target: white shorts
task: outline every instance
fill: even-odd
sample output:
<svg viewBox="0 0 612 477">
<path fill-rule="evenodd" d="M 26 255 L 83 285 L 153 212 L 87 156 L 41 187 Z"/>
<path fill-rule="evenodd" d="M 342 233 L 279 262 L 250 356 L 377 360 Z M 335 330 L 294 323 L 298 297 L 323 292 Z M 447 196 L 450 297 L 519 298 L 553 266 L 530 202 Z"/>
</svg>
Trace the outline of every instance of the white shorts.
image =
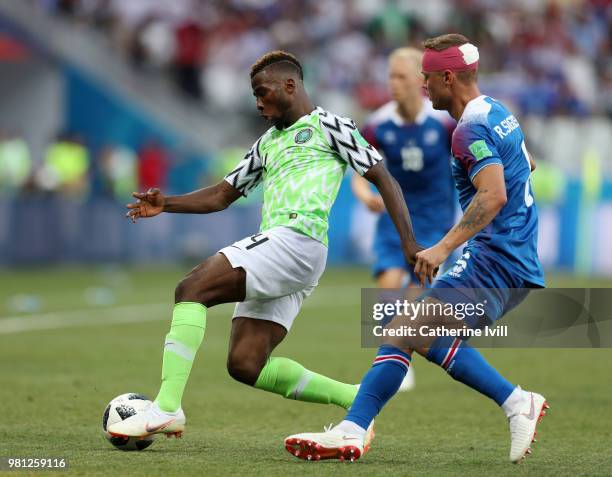
<svg viewBox="0 0 612 477">
<path fill-rule="evenodd" d="M 246 272 L 246 294 L 244 302 L 237 303 L 233 316 L 260 319 L 276 322 L 289 330 L 302 305 L 303 300 L 312 293 L 325 268 L 327 256 L 327 247 L 320 242 L 288 227 L 277 227 L 241 240 L 218 251 L 226 256 L 233 268 L 242 267 Z"/>
</svg>

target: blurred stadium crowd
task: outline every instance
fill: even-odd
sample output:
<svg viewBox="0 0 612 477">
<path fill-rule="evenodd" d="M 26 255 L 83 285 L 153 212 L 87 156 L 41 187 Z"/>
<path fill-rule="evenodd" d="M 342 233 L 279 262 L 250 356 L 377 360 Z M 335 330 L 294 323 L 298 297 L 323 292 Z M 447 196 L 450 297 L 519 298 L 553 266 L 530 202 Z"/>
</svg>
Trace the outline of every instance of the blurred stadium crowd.
<svg viewBox="0 0 612 477">
<path fill-rule="evenodd" d="M 101 198 L 110 198 L 123 202 L 130 198 L 132 191 L 158 187 L 173 193 L 185 193 L 201 187 L 216 179 L 215 170 L 208 158 L 197 154 L 171 150 L 154 138 L 145 142 L 139 150 L 133 150 L 125 146 L 110 144 L 97 151 L 92 151 L 78 134 L 62 133 L 50 141 L 41 159 L 33 158 L 28 144 L 17 132 L 0 130 L 0 198 L 22 197 L 52 194 L 79 201 L 87 199 L 91 195 Z"/>
<path fill-rule="evenodd" d="M 508 102 L 523 117 L 612 117 L 612 3 L 608 0 L 509 1 L 479 0 L 404 0 L 229 0 L 27 0 L 46 13 L 103 33 L 114 50 L 146 74 L 170 75 L 182 95 L 202 101 L 202 110 L 256 116 L 246 75 L 249 67 L 262 53 L 279 47 L 293 52 L 304 62 L 307 86 L 319 104 L 359 119 L 389 99 L 386 84 L 386 59 L 389 52 L 400 45 L 419 45 L 424 38 L 441 32 L 462 31 L 481 48 L 481 90 Z M 137 151 L 115 143 L 92 151 L 86 138 L 64 133 L 51 140 L 42 158 L 31 157 L 27 143 L 17 132 L 0 132 L 0 194 L 5 196 L 38 191 L 57 192 L 65 196 L 83 198 L 95 192 L 124 201 L 131 190 L 157 185 L 176 194 L 197 188 L 221 177 L 239 159 L 240 151 L 215 151 L 214 158 L 173 150 L 154 137 L 144 142 Z"/>
<path fill-rule="evenodd" d="M 435 34 L 456 31 L 465 34 L 481 48 L 483 90 L 512 102 L 522 114 L 555 115 L 612 114 L 612 3 L 608 0 L 429 0 L 425 2 L 417 0 L 184 0 L 33 0 L 50 12 L 89 24 L 106 32 L 116 46 L 138 66 L 170 71 L 181 91 L 190 96 L 235 109 L 252 106 L 243 98 L 250 93 L 243 76 L 260 54 L 278 47 L 293 52 L 304 61 L 308 84 L 323 104 L 353 102 L 365 109 L 376 107 L 386 100 L 386 57 L 393 48 L 408 44 L 419 45 L 424 38 Z M 339 105 L 337 109 L 353 109 Z"/>
</svg>

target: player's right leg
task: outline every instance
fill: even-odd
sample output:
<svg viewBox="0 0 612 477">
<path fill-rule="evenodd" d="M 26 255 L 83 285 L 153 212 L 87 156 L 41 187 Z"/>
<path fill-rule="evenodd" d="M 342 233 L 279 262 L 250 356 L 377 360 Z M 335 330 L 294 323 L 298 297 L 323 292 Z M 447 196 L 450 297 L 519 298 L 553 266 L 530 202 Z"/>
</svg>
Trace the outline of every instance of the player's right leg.
<svg viewBox="0 0 612 477">
<path fill-rule="evenodd" d="M 356 393 L 355 385 L 339 382 L 307 369 L 299 363 L 286 357 L 270 356 L 273 350 L 291 328 L 304 300 L 314 289 L 325 267 L 327 248 L 319 242 L 291 229 L 280 227 L 268 231 L 254 242 L 248 241 L 244 244 L 240 242 L 222 250 L 234 267 L 241 267 L 247 272 L 246 299 L 235 306 L 228 358 L 228 371 L 236 380 L 265 391 L 281 395 L 288 399 L 337 405 L 345 408 L 349 407 Z"/>
<path fill-rule="evenodd" d="M 181 407 L 182 396 L 198 349 L 204 337 L 207 308 L 222 303 L 241 301 L 245 297 L 246 277 L 244 269 L 232 267 L 227 258 L 219 253 L 211 257 L 195 268 L 180 282 L 175 291 L 175 302 L 170 330 L 166 337 L 163 355 L 162 376 L 162 384 L 154 403 L 147 412 L 139 413 L 108 428 L 109 433 L 121 436 L 142 436 L 158 433 L 180 436 L 184 429 L 185 417 Z"/>
<path fill-rule="evenodd" d="M 410 275 L 407 272 L 405 268 L 399 268 L 398 266 L 382 270 L 377 276 L 377 287 L 383 289 L 398 289 L 403 288 L 406 280 Z M 399 387 L 398 392 L 406 392 L 415 388 L 415 373 L 413 367 L 411 366 L 406 374 Z M 380 248 L 378 252 L 389 257 L 380 261 L 382 262 L 390 262 L 389 254 L 384 254 Z M 403 255 L 398 259 L 404 260 Z"/>
<path fill-rule="evenodd" d="M 324 404 L 334 404 L 347 409 L 352 403 L 357 391 L 357 386 L 340 382 L 307 369 L 299 363 L 286 357 L 270 356 L 273 350 L 284 338 L 293 319 L 279 319 L 278 312 L 285 312 L 289 317 L 296 314 L 300 307 L 290 304 L 296 300 L 301 304 L 301 299 L 290 296 L 256 304 L 242 303 L 237 306 L 237 314 L 249 314 L 250 309 L 256 317 L 234 316 L 232 327 L 227 366 L 229 374 L 236 380 L 261 390 L 280 395 L 287 399 Z"/>
<path fill-rule="evenodd" d="M 373 246 L 375 258 L 375 262 L 373 265 L 373 274 L 376 278 L 378 288 L 383 289 L 401 289 L 405 287 L 408 280 L 415 280 L 410 276 L 415 274 L 410 272 L 402 251 L 400 238 L 393 224 L 386 213 L 379 218 L 377 225 L 376 234 Z M 415 388 L 415 376 L 414 369 L 411 367 L 406 374 L 399 388 L 398 392 L 406 392 Z M 413 282 L 418 284 L 418 278 Z"/>
</svg>

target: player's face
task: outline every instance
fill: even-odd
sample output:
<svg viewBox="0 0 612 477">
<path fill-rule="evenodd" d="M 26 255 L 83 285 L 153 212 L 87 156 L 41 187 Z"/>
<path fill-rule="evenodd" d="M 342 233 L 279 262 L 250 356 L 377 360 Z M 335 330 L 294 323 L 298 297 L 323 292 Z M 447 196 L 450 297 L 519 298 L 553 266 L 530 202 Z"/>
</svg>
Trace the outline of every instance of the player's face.
<svg viewBox="0 0 612 477">
<path fill-rule="evenodd" d="M 407 98 L 415 94 L 413 93 L 422 87 L 422 79 L 409 60 L 401 57 L 392 57 L 389 64 L 389 86 L 391 97 L 397 102 L 401 103 Z"/>
<path fill-rule="evenodd" d="M 424 82 L 424 88 L 428 95 L 428 96 L 432 103 L 433 108 L 439 110 L 447 110 L 450 108 L 451 100 L 451 92 L 445 79 L 445 74 L 442 72 L 431 72 L 429 73 L 423 72 Z"/>
<path fill-rule="evenodd" d="M 252 80 L 252 87 L 253 93 L 256 99 L 256 106 L 261 116 L 279 129 L 283 129 L 285 121 L 285 117 L 290 106 L 291 100 L 284 82 L 274 78 L 264 72 L 256 75 Z"/>
</svg>

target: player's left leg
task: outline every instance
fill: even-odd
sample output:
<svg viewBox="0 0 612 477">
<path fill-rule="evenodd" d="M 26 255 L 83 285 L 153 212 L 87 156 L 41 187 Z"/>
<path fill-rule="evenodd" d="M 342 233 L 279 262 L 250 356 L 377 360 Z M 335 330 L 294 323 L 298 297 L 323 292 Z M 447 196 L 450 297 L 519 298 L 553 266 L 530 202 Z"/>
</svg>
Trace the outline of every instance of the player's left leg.
<svg viewBox="0 0 612 477">
<path fill-rule="evenodd" d="M 398 244 L 396 248 L 386 247 L 381 246 L 386 242 L 380 241 L 377 251 L 377 264 L 375 267 L 375 272 L 380 272 L 376 275 L 378 288 L 383 289 L 393 289 L 398 290 L 404 287 L 407 283 L 409 287 L 419 286 L 418 279 L 411 280 L 411 272 L 407 270 L 404 258 L 400 246 L 398 237 Z M 410 367 L 398 390 L 400 392 L 405 392 L 413 390 L 415 386 L 415 376 L 414 369 Z M 390 315 L 386 320 L 381 321 L 382 326 L 394 317 Z M 394 264 L 391 268 L 383 268 L 385 264 Z"/>
<path fill-rule="evenodd" d="M 510 461 L 519 462 L 525 455 L 530 453 L 530 445 L 535 439 L 536 427 L 549 406 L 542 395 L 522 390 L 520 386 L 511 383 L 490 364 L 481 354 L 464 340 L 447 337 L 439 337 L 426 349 L 415 350 L 431 362 L 441 367 L 455 380 L 468 386 L 491 399 L 499 406 L 509 421 L 511 436 Z M 449 288 L 440 288 L 441 296 L 445 296 L 452 301 L 469 302 L 470 298 L 462 297 L 462 292 L 476 293 L 479 297 L 477 301 L 487 304 L 489 320 L 495 321 L 503 316 L 524 300 L 528 293 L 527 288 L 490 288 L 454 289 L 449 296 Z M 437 284 L 445 287 L 444 281 L 452 283 L 451 277 L 446 276 Z M 458 296 L 452 298 L 452 292 Z"/>
<path fill-rule="evenodd" d="M 227 365 L 229 374 L 236 380 L 259 389 L 278 394 L 286 398 L 300 401 L 338 405 L 346 409 L 350 406 L 357 392 L 356 385 L 342 383 L 307 369 L 297 362 L 285 357 L 271 357 L 272 350 L 286 337 L 287 329 L 273 321 L 243 317 L 235 317 L 233 321 Z"/>
<path fill-rule="evenodd" d="M 515 463 L 531 452 L 530 447 L 535 438 L 537 424 L 546 413 L 545 409 L 549 407 L 543 395 L 522 390 L 520 386 L 512 384 L 497 371 L 480 353 L 466 342 L 456 338 L 440 337 L 433 343 L 430 349 L 414 350 L 442 368 L 454 379 L 466 385 L 493 400 L 502 410 L 509 421 L 511 436 L 510 460 Z"/>
</svg>

